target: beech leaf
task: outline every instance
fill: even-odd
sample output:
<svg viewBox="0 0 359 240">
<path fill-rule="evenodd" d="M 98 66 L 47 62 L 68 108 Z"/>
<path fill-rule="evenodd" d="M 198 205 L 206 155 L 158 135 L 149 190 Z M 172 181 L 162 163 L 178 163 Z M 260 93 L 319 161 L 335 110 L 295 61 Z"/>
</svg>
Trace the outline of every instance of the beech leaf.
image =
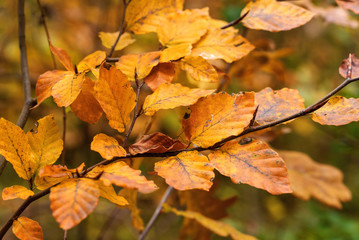
<svg viewBox="0 0 359 240">
<path fill-rule="evenodd" d="M 354 54 L 350 54 L 348 58 L 343 60 L 339 68 L 339 72 L 342 77 L 347 78 L 347 77 L 351 78 L 355 78 L 359 77 L 359 60 Z M 348 71 L 349 71 L 348 67 L 350 67 L 350 76 L 348 76 Z"/>
<path fill-rule="evenodd" d="M 124 148 L 120 146 L 117 140 L 104 134 L 100 133 L 95 136 L 91 144 L 91 150 L 95 151 L 101 154 L 102 158 L 109 160 L 115 157 L 119 157 L 126 156 L 126 152 Z"/>
<path fill-rule="evenodd" d="M 111 49 L 115 42 L 119 34 L 119 32 L 110 33 L 108 32 L 100 32 L 99 34 L 100 40 L 101 38 L 102 45 L 109 49 Z M 135 42 L 136 40 L 132 38 L 132 36 L 128 33 L 126 32 L 122 34 L 117 44 L 116 43 L 115 51 L 121 50 L 131 44 Z"/>
<path fill-rule="evenodd" d="M 42 229 L 38 222 L 35 221 L 26 217 L 18 217 L 18 218 L 14 220 L 12 230 L 15 236 L 22 240 L 42 240 L 44 239 Z"/>
<path fill-rule="evenodd" d="M 16 199 L 14 198 L 26 199 L 30 196 L 34 195 L 34 192 L 30 190 L 23 186 L 17 185 L 13 185 L 15 186 L 8 187 L 3 189 L 2 194 L 2 199 L 5 200 Z"/>
<path fill-rule="evenodd" d="M 218 74 L 214 67 L 206 60 L 200 56 L 188 56 L 181 60 L 180 65 L 181 69 L 187 72 L 194 80 L 202 82 L 218 82 L 219 80 Z"/>
<path fill-rule="evenodd" d="M 70 71 L 74 72 L 74 68 L 69 55 L 66 51 L 66 50 L 56 47 L 51 44 L 50 43 L 50 47 L 51 51 L 58 59 L 67 70 Z"/>
<path fill-rule="evenodd" d="M 175 64 L 173 63 L 160 63 L 152 69 L 150 74 L 146 77 L 144 79 L 145 82 L 152 91 L 155 91 L 160 85 L 164 83 L 171 83 L 175 75 Z"/>
<path fill-rule="evenodd" d="M 123 196 L 117 195 L 112 185 L 107 186 L 105 185 L 100 181 L 98 181 L 100 193 L 100 196 L 108 200 L 113 203 L 114 203 L 118 206 L 125 206 L 129 204 L 129 203 Z"/>
<path fill-rule="evenodd" d="M 341 7 L 345 9 L 350 10 L 356 14 L 359 14 L 359 2 L 356 0 L 336 0 L 336 3 Z"/>
<path fill-rule="evenodd" d="M 130 205 L 126 206 L 131 212 L 132 224 L 137 230 L 142 231 L 144 230 L 144 224 L 140 214 L 140 210 L 137 205 L 137 190 L 124 188 L 119 193 L 120 195 L 125 197 L 128 200 L 129 204 Z"/>
<path fill-rule="evenodd" d="M 51 96 L 53 86 L 59 81 L 67 76 L 72 73 L 68 71 L 54 70 L 52 71 L 48 71 L 40 75 L 38 79 L 37 79 L 35 91 L 37 98 L 37 104 L 34 108 L 38 106 L 46 99 Z"/>
</svg>

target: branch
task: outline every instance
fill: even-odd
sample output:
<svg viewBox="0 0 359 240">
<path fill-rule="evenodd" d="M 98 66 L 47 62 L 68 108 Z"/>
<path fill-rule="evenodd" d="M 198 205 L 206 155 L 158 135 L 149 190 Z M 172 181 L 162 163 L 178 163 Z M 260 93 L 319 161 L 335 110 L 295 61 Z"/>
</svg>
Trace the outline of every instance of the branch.
<svg viewBox="0 0 359 240">
<path fill-rule="evenodd" d="M 154 213 L 146 226 L 144 230 L 140 235 L 138 239 L 139 240 L 144 240 L 148 233 L 151 228 L 157 219 L 162 209 L 162 205 L 166 202 L 169 196 L 173 189 L 173 187 L 169 186 L 163 196 L 161 200 L 157 206 L 157 207 Z"/>
<path fill-rule="evenodd" d="M 235 20 L 231 22 L 226 25 L 221 27 L 220 29 L 225 29 L 235 25 L 239 23 L 248 15 L 249 11 L 249 9 L 246 13 Z"/>
</svg>

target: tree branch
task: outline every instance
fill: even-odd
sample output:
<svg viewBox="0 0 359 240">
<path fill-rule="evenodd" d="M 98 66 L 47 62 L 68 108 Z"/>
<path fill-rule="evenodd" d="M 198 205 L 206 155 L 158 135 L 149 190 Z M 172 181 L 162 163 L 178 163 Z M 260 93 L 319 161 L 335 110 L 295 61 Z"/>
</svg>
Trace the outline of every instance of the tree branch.
<svg viewBox="0 0 359 240">
<path fill-rule="evenodd" d="M 239 23 L 248 15 L 249 11 L 249 9 L 246 13 L 235 20 L 231 22 L 226 25 L 221 27 L 220 29 L 225 29 L 235 25 Z"/>
</svg>

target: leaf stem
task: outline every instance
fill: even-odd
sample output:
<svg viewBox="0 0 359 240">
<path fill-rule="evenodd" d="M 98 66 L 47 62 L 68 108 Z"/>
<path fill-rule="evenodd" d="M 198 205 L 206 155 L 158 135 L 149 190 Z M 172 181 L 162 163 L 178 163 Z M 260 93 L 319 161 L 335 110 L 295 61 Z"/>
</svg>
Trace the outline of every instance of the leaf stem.
<svg viewBox="0 0 359 240">
<path fill-rule="evenodd" d="M 220 29 L 225 29 L 235 25 L 239 23 L 248 15 L 249 11 L 249 9 L 245 14 L 236 19 L 237 20 L 232 21 L 226 25 L 221 27 Z"/>
</svg>

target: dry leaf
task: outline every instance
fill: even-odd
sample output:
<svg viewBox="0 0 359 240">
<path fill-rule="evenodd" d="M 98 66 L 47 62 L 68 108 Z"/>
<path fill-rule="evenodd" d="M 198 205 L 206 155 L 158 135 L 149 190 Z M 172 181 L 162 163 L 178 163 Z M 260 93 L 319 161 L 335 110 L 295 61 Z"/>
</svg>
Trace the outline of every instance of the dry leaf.
<svg viewBox="0 0 359 240">
<path fill-rule="evenodd" d="M 119 34 L 119 32 L 110 33 L 108 32 L 100 32 L 99 35 L 100 40 L 101 38 L 102 45 L 109 49 L 111 49 L 115 42 Z M 132 38 L 132 36 L 128 33 L 126 32 L 122 34 L 117 44 L 116 43 L 115 51 L 121 50 L 131 44 L 135 42 L 136 40 Z"/>
<path fill-rule="evenodd" d="M 205 148 L 211 146 L 227 137 L 240 134 L 249 124 L 253 116 L 255 109 L 254 92 L 249 92 L 242 94 L 230 95 L 224 92 L 210 95 L 204 98 L 199 99 L 198 102 L 190 107 L 191 112 L 190 117 L 182 122 L 187 139 L 196 145 Z"/>
<path fill-rule="evenodd" d="M 71 59 L 68 53 L 63 49 L 56 47 L 51 44 L 50 43 L 50 48 L 52 52 L 58 59 L 67 70 L 70 71 L 74 72 L 73 63 L 72 65 Z"/>
<path fill-rule="evenodd" d="M 354 54 L 350 54 L 348 59 L 344 59 L 341 64 L 339 68 L 339 72 L 342 77 L 347 78 L 347 77 L 351 78 L 355 78 L 359 77 L 359 60 Z M 350 68 L 350 73 L 348 67 L 348 65 Z M 350 76 L 346 76 L 348 75 L 348 72 Z"/>
<path fill-rule="evenodd" d="M 15 236 L 22 240 L 40 240 L 44 239 L 42 229 L 38 222 L 35 221 L 26 217 L 19 217 L 16 219 L 14 219 L 12 230 Z"/>
<path fill-rule="evenodd" d="M 350 10 L 355 13 L 358 14 L 359 14 L 359 1 L 357 0 L 336 0 L 336 3 L 341 7 L 345 9 Z"/>
<path fill-rule="evenodd" d="M 220 173 L 231 178 L 234 183 L 245 183 L 257 188 L 263 189 L 272 194 L 278 194 L 289 193 L 293 192 L 290 188 L 287 170 L 284 161 L 279 156 L 279 155 L 263 142 L 252 139 L 245 138 L 238 142 L 228 142 L 219 149 L 209 155 L 210 162 Z"/>
<path fill-rule="evenodd" d="M 199 56 L 188 56 L 186 57 L 180 61 L 180 65 L 181 69 L 187 72 L 194 80 L 202 82 L 218 82 L 219 80 L 218 74 L 214 67 L 206 60 L 203 58 Z"/>
<path fill-rule="evenodd" d="M 139 231 L 143 231 L 144 229 L 144 224 L 142 219 L 140 215 L 140 210 L 137 206 L 137 190 L 124 188 L 119 193 L 120 195 L 125 197 L 129 201 L 129 205 L 126 207 L 131 211 L 132 225 Z"/>
<path fill-rule="evenodd" d="M 288 170 L 291 187 L 294 195 L 304 200 L 308 200 L 312 197 L 329 206 L 341 209 L 342 207 L 341 202 L 351 201 L 352 197 L 350 190 L 343 184 L 343 175 L 341 171 L 334 167 L 329 165 L 316 163 L 307 155 L 301 152 L 291 151 L 279 151 L 280 156 L 285 160 Z"/>
<path fill-rule="evenodd" d="M 15 186 L 8 187 L 3 189 L 2 194 L 2 199 L 5 200 L 16 199 L 14 198 L 26 199 L 30 196 L 34 195 L 34 192 L 30 190 L 23 186 L 17 185 L 13 185 Z"/>
<path fill-rule="evenodd" d="M 172 45 L 166 48 L 161 52 L 160 61 L 160 62 L 164 63 L 165 62 L 175 61 L 180 59 L 191 54 L 192 44 L 188 43 L 184 43 L 180 44 Z"/>
<path fill-rule="evenodd" d="M 317 122 L 323 125 L 331 125 L 338 126 L 347 124 L 354 121 L 359 121 L 359 99 L 350 98 L 348 99 L 341 96 L 335 96 L 330 98 L 328 102 L 322 107 L 315 111 L 312 116 L 313 121 Z"/>
<path fill-rule="evenodd" d="M 96 135 L 91 143 L 91 150 L 95 151 L 101 154 L 102 158 L 109 160 L 115 157 L 119 157 L 126 156 L 126 152 L 124 148 L 120 146 L 117 140 L 105 134 L 100 133 Z"/>
<path fill-rule="evenodd" d="M 190 152 L 183 152 L 177 155 L 155 163 L 155 170 L 161 177 L 165 178 L 167 184 L 179 190 L 202 189 L 208 191 L 211 187 L 213 183 L 212 182 L 215 176 L 213 170 L 213 168 L 210 164 L 207 157 L 203 155 L 196 151 L 192 151 Z"/>
<path fill-rule="evenodd" d="M 145 102 L 144 100 L 143 110 L 145 114 L 151 116 L 161 109 L 172 109 L 181 106 L 188 106 L 193 104 L 200 98 L 208 95 L 214 92 L 214 90 L 203 90 L 198 88 L 192 89 L 185 87 L 178 83 L 174 84 L 163 84 L 157 89 L 156 89 L 154 93 L 146 97 Z"/>
<path fill-rule="evenodd" d="M 160 63 L 152 69 L 150 74 L 146 77 L 144 79 L 145 82 L 152 91 L 155 91 L 161 84 L 173 82 L 172 81 L 175 75 L 175 67 L 174 63 Z"/>
<path fill-rule="evenodd" d="M 52 90 L 52 88 L 56 83 L 71 73 L 67 71 L 56 70 L 52 70 L 54 71 L 48 71 L 40 75 L 38 79 L 37 79 L 35 92 L 37 97 L 37 104 L 34 108 L 38 106 L 46 99 L 51 96 Z"/>
<path fill-rule="evenodd" d="M 56 220 L 59 224 L 62 229 L 67 230 L 72 228 L 78 224 L 90 214 L 94 210 L 97 205 L 100 194 L 99 190 L 98 185 L 95 180 L 85 178 L 73 179 L 66 180 L 60 184 L 50 189 L 50 206 L 52 213 Z"/>
<path fill-rule="evenodd" d="M 125 206 L 129 204 L 129 202 L 122 196 L 117 195 L 112 185 L 107 186 L 105 185 L 100 181 L 98 181 L 99 188 L 101 197 L 105 198 L 118 206 Z"/>
<path fill-rule="evenodd" d="M 99 66 L 104 61 L 106 57 L 106 53 L 103 51 L 97 51 L 93 53 L 92 53 L 81 60 L 77 66 L 79 73 L 83 72 L 87 72 Z"/>
</svg>

